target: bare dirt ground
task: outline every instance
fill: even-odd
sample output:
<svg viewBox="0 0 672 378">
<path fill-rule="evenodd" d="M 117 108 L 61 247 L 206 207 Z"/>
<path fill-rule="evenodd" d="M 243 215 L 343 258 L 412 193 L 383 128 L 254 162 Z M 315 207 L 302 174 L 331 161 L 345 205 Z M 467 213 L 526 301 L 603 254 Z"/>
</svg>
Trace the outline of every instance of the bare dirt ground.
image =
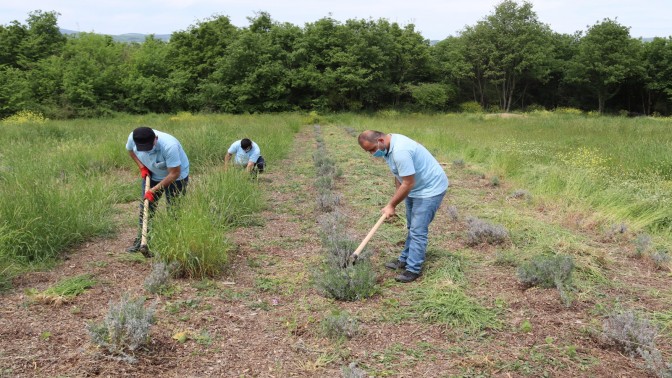
<svg viewBox="0 0 672 378">
<path fill-rule="evenodd" d="M 605 345 L 596 337 L 605 308 L 617 303 L 651 311 L 668 311 L 670 303 L 669 275 L 642 261 L 629 257 L 632 248 L 626 237 L 605 240 L 604 235 L 578 222 L 568 222 L 569 213 L 549 211 L 543 206 L 526 206 L 520 210 L 540 221 L 566 225 L 566 230 L 588 240 L 594 250 L 602 252 L 608 264 L 604 270 L 609 282 L 580 291 L 570 308 L 563 305 L 555 289 L 524 289 L 515 278 L 515 267 L 495 264 L 498 248 L 490 246 L 469 247 L 464 243 L 465 223 L 449 221 L 446 206 L 453 204 L 475 212 L 467 203 L 505 206 L 511 188 L 504 183 L 496 188 L 474 173 L 445 166 L 451 181 L 451 190 L 430 230 L 431 250 L 425 270 L 440 268 L 443 251 L 459 251 L 469 258 L 467 294 L 488 308 L 497 308 L 503 326 L 474 333 L 440 324 L 395 318 L 394 313 L 411 305 L 409 295 L 424 279 L 404 286 L 393 281 L 394 273 L 381 268 L 384 261 L 396 255 L 404 222 L 385 225 L 370 243 L 381 291 L 368 300 L 344 303 L 325 298 L 317 292 L 310 280 L 320 262 L 321 243 L 315 201 L 313 154 L 315 150 L 314 130 L 308 127 L 298 134 L 288 160 L 272 163 L 260 180 L 268 197 L 268 208 L 262 213 L 263 225 L 236 229 L 231 236 L 238 246 L 225 276 L 200 281 L 177 279 L 170 295 L 152 296 L 142 286 L 151 269 L 151 262 L 123 252 L 135 235 L 136 203 L 119 207 L 119 232 L 114 238 L 92 240 L 70 251 L 65 259 L 51 271 L 27 273 L 15 279 L 13 290 L 0 296 L 0 377 L 86 377 L 90 376 L 175 377 L 338 377 L 343 367 L 354 361 L 371 376 L 419 377 L 527 377 L 650 377 L 641 360 L 632 359 Z M 342 127 L 323 126 L 327 147 L 344 173 L 335 190 L 343 194 L 342 206 L 351 232 L 357 239 L 365 235 L 390 192 L 392 180 L 384 165 L 373 165 Z M 136 353 L 137 363 L 126 363 L 103 353 L 92 343 L 85 326 L 89 322 L 102 320 L 111 301 L 118 301 L 122 293 L 147 297 L 147 303 L 156 303 L 156 321 L 148 348 Z M 64 278 L 86 273 L 92 275 L 98 283 L 68 304 L 37 304 L 25 292 L 29 289 L 43 290 Z M 346 310 L 361 322 L 360 332 L 353 339 L 334 341 L 320 333 L 320 321 L 334 309 Z M 669 356 L 669 334 L 658 345 Z M 185 331 L 188 339 L 181 343 L 172 336 Z M 520 330 L 526 320 L 532 324 L 532 329 Z"/>
</svg>

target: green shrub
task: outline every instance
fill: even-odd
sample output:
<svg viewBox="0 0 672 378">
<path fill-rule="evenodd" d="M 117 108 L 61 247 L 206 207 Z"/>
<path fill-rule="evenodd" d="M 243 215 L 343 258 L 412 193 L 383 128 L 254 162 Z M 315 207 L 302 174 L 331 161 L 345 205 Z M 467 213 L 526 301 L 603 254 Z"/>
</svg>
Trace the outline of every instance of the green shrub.
<svg viewBox="0 0 672 378">
<path fill-rule="evenodd" d="M 363 378 L 367 377 L 367 375 L 365 371 L 358 367 L 356 362 L 352 362 L 347 366 L 345 366 L 341 367 L 341 376 L 344 378 Z"/>
<path fill-rule="evenodd" d="M 150 331 L 154 321 L 155 303 L 146 309 L 144 305 L 145 298 L 129 299 L 128 295 L 124 294 L 119 303 L 111 303 L 107 314 L 102 322 L 92 322 L 88 324 L 87 329 L 92 340 L 95 344 L 103 348 L 112 355 L 130 363 L 135 362 L 134 353 L 150 341 Z"/>
<path fill-rule="evenodd" d="M 658 335 L 658 329 L 647 320 L 640 318 L 634 311 L 623 311 L 625 312 L 611 314 L 603 321 L 602 337 L 607 343 L 611 343 L 630 356 L 633 357 L 637 355 L 639 349 L 643 349 L 650 350 L 655 348 L 655 340 Z"/>
<path fill-rule="evenodd" d="M 321 323 L 321 329 L 324 335 L 332 339 L 351 339 L 357 334 L 359 327 L 357 320 L 354 318 L 346 311 L 335 310 L 329 315 L 324 318 Z"/>
<path fill-rule="evenodd" d="M 583 111 L 579 109 L 572 108 L 566 107 L 559 107 L 555 109 L 554 108 L 554 113 L 558 114 L 571 115 L 582 115 Z"/>
<path fill-rule="evenodd" d="M 354 301 L 364 299 L 372 296 L 377 292 L 376 285 L 376 277 L 370 263 L 366 261 L 358 261 L 355 265 L 351 265 L 345 268 L 339 267 L 326 266 L 323 270 L 314 274 L 314 280 L 317 288 L 320 293 L 328 297 L 344 301 Z"/>
<path fill-rule="evenodd" d="M 638 234 L 634 241 L 635 247 L 635 256 L 639 258 L 643 256 L 651 247 L 652 241 L 651 236 L 647 234 Z"/>
<path fill-rule="evenodd" d="M 571 288 L 572 282 L 572 272 L 574 267 L 574 263 L 571 256 L 563 255 L 537 255 L 532 260 L 522 264 L 518 269 L 518 277 L 521 282 L 528 287 L 535 286 L 546 288 L 557 288 L 560 293 L 561 298 L 567 307 L 571 304 L 571 299 L 568 292 Z"/>
<path fill-rule="evenodd" d="M 483 243 L 495 245 L 504 243 L 508 238 L 508 231 L 502 225 L 495 225 L 475 217 L 469 217 L 467 220 L 468 224 L 467 237 L 467 245 L 474 246 Z"/>
<path fill-rule="evenodd" d="M 483 109 L 479 103 L 474 101 L 468 101 L 470 102 L 465 102 L 460 104 L 459 107 L 461 112 L 464 113 L 482 113 Z"/>
<path fill-rule="evenodd" d="M 457 207 L 453 205 L 452 205 L 447 208 L 447 212 L 450 220 L 453 222 L 457 222 L 459 219 L 459 213 Z"/>
<path fill-rule="evenodd" d="M 152 264 L 152 270 L 149 276 L 145 279 L 144 284 L 145 289 L 149 292 L 153 294 L 161 293 L 167 289 L 170 283 L 172 272 L 175 268 L 175 263 L 171 266 L 163 262 L 157 262 Z"/>
</svg>

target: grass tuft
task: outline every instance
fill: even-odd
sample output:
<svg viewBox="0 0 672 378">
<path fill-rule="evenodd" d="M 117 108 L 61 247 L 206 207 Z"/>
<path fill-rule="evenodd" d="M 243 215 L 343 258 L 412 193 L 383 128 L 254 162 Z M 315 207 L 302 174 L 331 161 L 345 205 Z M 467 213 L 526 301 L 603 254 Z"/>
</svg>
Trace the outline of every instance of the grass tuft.
<svg viewBox="0 0 672 378">
<path fill-rule="evenodd" d="M 96 281 L 92 279 L 90 275 L 85 274 L 65 279 L 50 287 L 41 292 L 32 293 L 32 297 L 36 302 L 48 304 L 54 304 L 58 305 L 72 301 L 76 297 L 95 285 Z"/>
</svg>

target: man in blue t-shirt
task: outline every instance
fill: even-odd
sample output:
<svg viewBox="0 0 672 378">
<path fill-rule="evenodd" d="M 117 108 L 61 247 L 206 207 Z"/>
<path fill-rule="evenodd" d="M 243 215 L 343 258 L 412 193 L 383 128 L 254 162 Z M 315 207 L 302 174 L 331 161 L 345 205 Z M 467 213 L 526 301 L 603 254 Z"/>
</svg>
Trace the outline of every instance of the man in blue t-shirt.
<svg viewBox="0 0 672 378">
<path fill-rule="evenodd" d="M 231 159 L 234 155 L 234 165 L 241 167 L 245 167 L 247 171 L 254 174 L 263 172 L 265 168 L 265 161 L 261 154 L 259 146 L 254 142 L 247 138 L 238 140 L 231 144 L 225 157 L 224 168 L 227 169 Z"/>
<path fill-rule="evenodd" d="M 128 136 L 126 147 L 130 156 L 136 163 L 141 171 L 143 200 L 140 204 L 140 211 L 139 224 L 142 228 L 143 216 L 143 205 L 144 199 L 149 200 L 150 216 L 154 213 L 158 201 L 165 190 L 168 205 L 170 205 L 173 198 L 185 194 L 189 178 L 189 161 L 179 141 L 169 134 L 146 127 L 138 127 Z M 131 247 L 127 248 L 127 252 L 136 252 L 140 250 L 140 236 L 138 236 Z M 145 189 L 145 178 L 150 175 L 150 187 Z"/>
<path fill-rule="evenodd" d="M 406 270 L 395 278 L 399 282 L 412 282 L 420 276 L 428 242 L 428 227 L 435 215 L 449 186 L 448 178 L 439 163 L 424 146 L 405 136 L 398 134 L 385 134 L 379 131 L 367 130 L 360 134 L 358 140 L 360 146 L 375 157 L 384 158 L 395 178 L 395 193 L 381 212 L 388 217 L 395 215 L 395 208 L 401 201 L 405 201 L 408 232 L 404 248 L 400 254 L 399 258 L 385 264 L 386 268 Z"/>
</svg>

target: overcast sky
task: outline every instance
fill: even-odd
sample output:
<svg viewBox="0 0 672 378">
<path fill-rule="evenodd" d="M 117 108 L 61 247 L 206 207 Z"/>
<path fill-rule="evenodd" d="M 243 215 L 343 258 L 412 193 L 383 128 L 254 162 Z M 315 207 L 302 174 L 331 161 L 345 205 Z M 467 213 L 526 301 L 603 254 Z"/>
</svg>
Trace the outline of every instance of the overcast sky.
<svg viewBox="0 0 672 378">
<path fill-rule="evenodd" d="M 249 25 L 247 18 L 260 11 L 268 12 L 274 21 L 287 22 L 302 27 L 306 24 L 329 16 L 336 20 L 343 22 L 348 19 L 385 19 L 403 26 L 412 23 L 426 39 L 439 40 L 456 34 L 466 26 L 471 25 L 493 13 L 496 5 L 502 0 L 341 0 L 335 1 L 313 0 L 97 0 L 0 0 L 0 25 L 6 25 L 15 20 L 25 25 L 29 12 L 37 10 L 60 12 L 58 27 L 72 30 L 114 35 L 128 33 L 155 34 L 167 34 L 187 28 L 214 15 L 227 15 L 235 26 L 244 27 Z M 672 0 L 532 0 L 533 8 L 541 22 L 548 24 L 555 32 L 568 33 L 584 30 L 605 18 L 609 18 L 630 29 L 631 37 L 672 37 Z"/>
</svg>

